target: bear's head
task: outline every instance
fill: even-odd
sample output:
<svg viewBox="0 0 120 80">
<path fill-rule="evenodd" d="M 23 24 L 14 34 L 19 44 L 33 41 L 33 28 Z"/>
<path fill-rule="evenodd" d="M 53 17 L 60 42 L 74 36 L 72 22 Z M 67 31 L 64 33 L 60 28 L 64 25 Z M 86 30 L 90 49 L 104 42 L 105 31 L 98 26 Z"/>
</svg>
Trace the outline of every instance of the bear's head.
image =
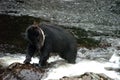
<svg viewBox="0 0 120 80">
<path fill-rule="evenodd" d="M 45 36 L 43 31 L 40 27 L 35 25 L 33 25 L 29 26 L 26 30 L 26 37 L 29 43 L 32 45 L 36 46 L 37 49 L 40 49 L 44 44 Z"/>
</svg>

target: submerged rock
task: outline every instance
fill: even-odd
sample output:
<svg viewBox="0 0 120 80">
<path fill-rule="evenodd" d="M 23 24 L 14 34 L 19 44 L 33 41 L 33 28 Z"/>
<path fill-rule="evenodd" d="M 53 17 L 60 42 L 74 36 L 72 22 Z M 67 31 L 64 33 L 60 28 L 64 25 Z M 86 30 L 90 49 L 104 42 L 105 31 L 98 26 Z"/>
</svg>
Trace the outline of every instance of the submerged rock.
<svg viewBox="0 0 120 80">
<path fill-rule="evenodd" d="M 6 70 L 4 70 L 0 77 L 0 80 L 40 80 L 44 74 L 44 70 L 31 64 L 24 64 L 18 63 L 14 63 L 10 65 L 9 65 Z"/>
<path fill-rule="evenodd" d="M 64 77 L 59 80 L 112 80 L 112 79 L 103 74 L 98 74 L 90 72 L 87 72 L 82 75 L 74 77 Z"/>
</svg>

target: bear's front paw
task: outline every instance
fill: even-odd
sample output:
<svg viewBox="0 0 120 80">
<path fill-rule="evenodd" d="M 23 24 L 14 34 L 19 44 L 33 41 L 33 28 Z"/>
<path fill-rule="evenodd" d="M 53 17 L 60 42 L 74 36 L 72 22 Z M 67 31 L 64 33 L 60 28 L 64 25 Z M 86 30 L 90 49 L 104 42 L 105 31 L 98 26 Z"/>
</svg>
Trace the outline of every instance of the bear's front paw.
<svg viewBox="0 0 120 80">
<path fill-rule="evenodd" d="M 30 60 L 27 60 L 27 58 L 24 62 L 24 64 L 30 64 Z"/>
</svg>

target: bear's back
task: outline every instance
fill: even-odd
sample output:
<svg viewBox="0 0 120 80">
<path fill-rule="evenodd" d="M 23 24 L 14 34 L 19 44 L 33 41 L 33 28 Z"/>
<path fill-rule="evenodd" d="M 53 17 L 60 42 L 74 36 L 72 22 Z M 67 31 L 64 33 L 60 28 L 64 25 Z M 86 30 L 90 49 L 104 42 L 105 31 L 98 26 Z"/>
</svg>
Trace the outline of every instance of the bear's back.
<svg viewBox="0 0 120 80">
<path fill-rule="evenodd" d="M 72 34 L 71 34 L 66 30 L 65 29 L 58 26 L 46 24 L 44 24 L 40 25 L 41 28 L 44 32 L 46 36 L 46 39 L 49 39 L 52 43 L 55 49 L 56 48 L 61 49 L 59 48 L 63 49 L 62 48 L 61 46 L 65 46 L 63 47 L 64 49 L 67 48 L 71 46 L 74 46 L 76 49 L 76 43 L 77 45 L 76 40 Z"/>
<path fill-rule="evenodd" d="M 40 26 L 43 31 L 47 34 L 53 36 L 55 37 L 53 38 L 57 37 L 58 38 L 62 38 L 63 39 L 64 38 L 68 40 L 75 40 L 75 39 L 72 34 L 63 28 L 60 27 L 55 25 L 47 24 L 41 24 Z"/>
</svg>

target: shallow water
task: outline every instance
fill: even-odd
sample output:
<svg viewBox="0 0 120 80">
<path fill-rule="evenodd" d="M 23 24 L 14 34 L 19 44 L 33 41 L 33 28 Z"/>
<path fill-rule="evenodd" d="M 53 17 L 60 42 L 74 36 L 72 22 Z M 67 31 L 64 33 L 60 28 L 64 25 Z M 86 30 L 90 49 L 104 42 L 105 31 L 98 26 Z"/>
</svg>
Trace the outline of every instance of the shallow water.
<svg viewBox="0 0 120 80">
<path fill-rule="evenodd" d="M 113 71 L 109 71 L 104 68 L 107 67 L 117 67 L 114 65 L 119 65 L 117 64 L 114 63 L 114 64 L 108 61 L 98 61 L 86 59 L 81 59 L 77 58 L 77 60 L 78 60 L 76 64 L 71 64 L 65 63 L 62 59 L 57 56 L 54 56 L 50 58 L 49 61 L 50 62 L 56 61 L 54 65 L 50 68 L 49 68 L 47 73 L 46 74 L 43 78 L 42 80 L 47 80 L 52 79 L 54 80 L 55 78 L 55 80 L 65 76 L 75 76 L 80 75 L 86 72 L 102 73 L 103 73 L 112 78 L 115 80 L 119 80 L 120 79 L 120 75 L 117 72 Z M 25 55 L 18 54 L 16 55 L 8 55 L 0 58 L 0 61 L 2 61 L 2 63 L 4 66 L 8 66 L 10 64 L 14 62 L 18 62 L 23 63 L 24 59 L 25 59 Z M 37 63 L 38 61 L 38 59 L 37 58 L 33 58 L 31 63 Z"/>
</svg>

